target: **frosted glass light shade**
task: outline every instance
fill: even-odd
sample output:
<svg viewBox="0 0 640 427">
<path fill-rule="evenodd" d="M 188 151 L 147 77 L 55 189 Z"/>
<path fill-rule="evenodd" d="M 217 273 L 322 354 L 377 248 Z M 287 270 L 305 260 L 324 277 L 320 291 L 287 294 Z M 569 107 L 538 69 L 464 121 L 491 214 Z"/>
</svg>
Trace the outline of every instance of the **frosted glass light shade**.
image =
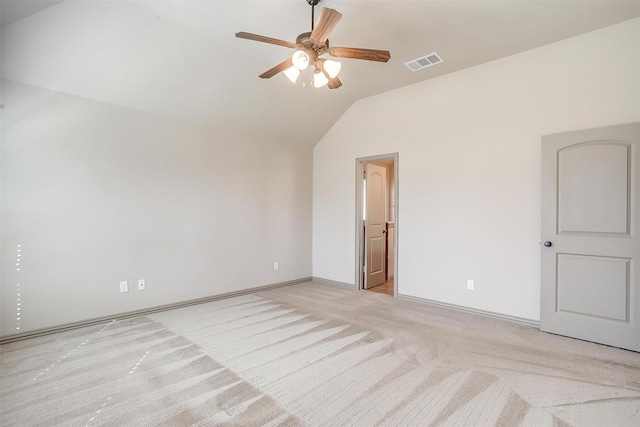
<svg viewBox="0 0 640 427">
<path fill-rule="evenodd" d="M 314 87 L 318 88 L 323 87 L 327 85 L 329 81 L 322 71 L 320 70 L 315 70 L 314 75 Z"/>
<path fill-rule="evenodd" d="M 325 71 L 326 71 L 330 78 L 335 78 L 339 73 L 341 69 L 341 63 L 337 61 L 329 60 L 325 60 L 323 63 L 323 67 Z"/>
<path fill-rule="evenodd" d="M 286 76 L 291 82 L 295 84 L 299 75 L 300 75 L 300 70 L 295 67 L 289 67 L 283 72 Z"/>
<path fill-rule="evenodd" d="M 305 52 L 301 50 L 297 50 L 292 56 L 292 62 L 294 66 L 295 67 L 299 70 L 303 70 L 306 69 L 309 64 L 309 55 Z"/>
</svg>

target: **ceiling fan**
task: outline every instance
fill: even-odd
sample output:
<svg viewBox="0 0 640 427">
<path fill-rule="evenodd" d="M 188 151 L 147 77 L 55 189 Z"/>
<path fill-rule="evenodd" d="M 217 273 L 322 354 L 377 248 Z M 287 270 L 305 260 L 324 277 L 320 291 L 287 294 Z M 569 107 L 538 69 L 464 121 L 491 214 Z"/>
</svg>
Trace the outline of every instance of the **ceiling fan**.
<svg viewBox="0 0 640 427">
<path fill-rule="evenodd" d="M 245 32 L 237 32 L 235 37 L 251 40 L 297 49 L 290 58 L 261 74 L 260 78 L 269 79 L 282 71 L 294 84 L 301 72 L 310 65 L 315 66 L 313 87 L 322 87 L 327 86 L 331 89 L 339 88 L 342 84 L 338 77 L 341 66 L 340 62 L 320 57 L 326 54 L 334 57 L 386 62 L 390 60 L 390 52 L 385 50 L 379 50 L 359 48 L 339 47 L 330 47 L 328 37 L 335 27 L 342 16 L 338 11 L 328 8 L 323 8 L 317 22 L 314 27 L 314 8 L 320 0 L 305 0 L 312 7 L 311 22 L 312 31 L 303 33 L 298 36 L 295 43 L 273 38 Z"/>
</svg>

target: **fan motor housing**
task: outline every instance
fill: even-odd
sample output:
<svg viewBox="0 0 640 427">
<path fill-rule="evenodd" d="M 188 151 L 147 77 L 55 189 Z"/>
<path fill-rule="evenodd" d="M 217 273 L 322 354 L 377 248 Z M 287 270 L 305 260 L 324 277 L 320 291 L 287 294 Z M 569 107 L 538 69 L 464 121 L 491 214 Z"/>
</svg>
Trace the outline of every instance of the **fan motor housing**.
<svg viewBox="0 0 640 427">
<path fill-rule="evenodd" d="M 302 46 L 305 50 L 314 51 L 318 55 L 324 54 L 329 48 L 329 42 L 328 38 L 323 44 L 316 44 L 311 38 L 311 32 L 305 32 L 296 37 L 296 44 Z"/>
</svg>

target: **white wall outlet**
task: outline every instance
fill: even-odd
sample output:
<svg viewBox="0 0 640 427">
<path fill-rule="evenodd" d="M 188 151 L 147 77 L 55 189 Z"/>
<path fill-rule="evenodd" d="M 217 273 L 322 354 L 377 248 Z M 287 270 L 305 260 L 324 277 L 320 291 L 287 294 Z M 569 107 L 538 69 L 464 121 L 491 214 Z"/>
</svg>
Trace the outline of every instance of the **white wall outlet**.
<svg viewBox="0 0 640 427">
<path fill-rule="evenodd" d="M 120 285 L 120 291 L 121 293 L 128 292 L 128 282 L 126 281 L 121 281 L 119 285 Z"/>
<path fill-rule="evenodd" d="M 277 271 L 279 268 L 279 261 L 278 263 L 277 261 L 273 263 L 273 269 Z"/>
<path fill-rule="evenodd" d="M 139 279 L 137 283 L 137 286 L 138 290 L 144 290 L 146 288 L 145 279 Z"/>
<path fill-rule="evenodd" d="M 467 280 L 467 289 L 470 290 L 474 290 L 474 280 Z"/>
</svg>

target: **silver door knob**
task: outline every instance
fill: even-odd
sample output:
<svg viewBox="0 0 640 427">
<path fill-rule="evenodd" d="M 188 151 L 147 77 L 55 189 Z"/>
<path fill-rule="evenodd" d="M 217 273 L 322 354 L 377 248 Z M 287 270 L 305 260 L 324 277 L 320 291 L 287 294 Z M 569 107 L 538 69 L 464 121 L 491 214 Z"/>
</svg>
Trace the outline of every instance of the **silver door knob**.
<svg viewBox="0 0 640 427">
<path fill-rule="evenodd" d="M 546 247 L 550 247 L 552 246 L 552 242 L 548 241 L 545 241 L 543 245 Z"/>
</svg>

